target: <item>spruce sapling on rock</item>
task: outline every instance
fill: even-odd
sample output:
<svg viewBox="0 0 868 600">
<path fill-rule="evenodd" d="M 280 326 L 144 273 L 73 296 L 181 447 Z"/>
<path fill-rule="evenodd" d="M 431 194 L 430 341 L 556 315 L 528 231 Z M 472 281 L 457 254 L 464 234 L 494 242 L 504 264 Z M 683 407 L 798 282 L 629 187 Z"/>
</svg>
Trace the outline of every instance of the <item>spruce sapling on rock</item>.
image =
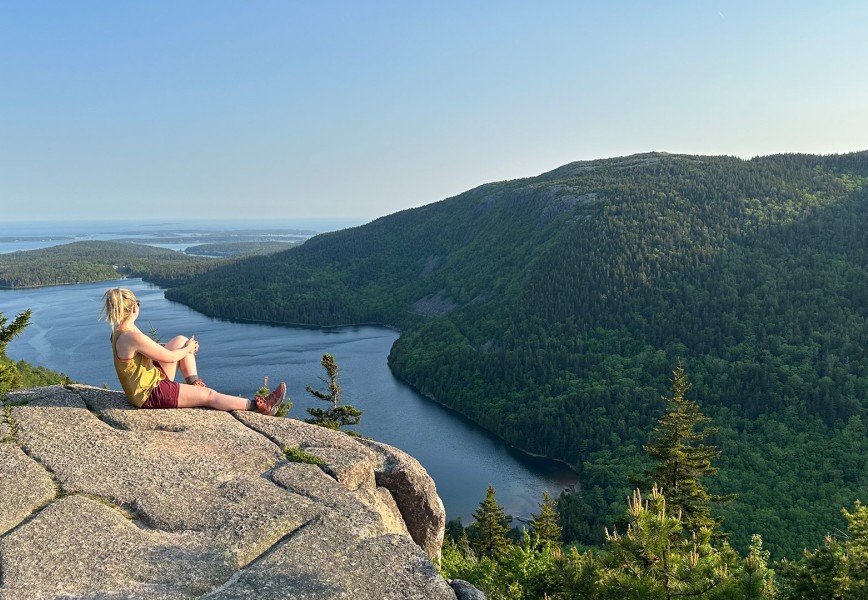
<svg viewBox="0 0 868 600">
<path fill-rule="evenodd" d="M 326 389 L 321 391 L 313 389 L 310 385 L 306 385 L 306 391 L 314 397 L 331 404 L 331 409 L 308 408 L 307 412 L 312 416 L 304 421 L 339 431 L 341 427 L 358 424 L 363 411 L 359 410 L 352 406 L 340 404 L 342 390 L 337 380 L 339 371 L 334 358 L 331 354 L 327 353 L 321 358 L 321 363 L 326 373 L 326 377 L 320 377 L 321 381 L 327 385 Z M 345 431 L 351 435 L 358 436 L 355 431 Z"/>
</svg>

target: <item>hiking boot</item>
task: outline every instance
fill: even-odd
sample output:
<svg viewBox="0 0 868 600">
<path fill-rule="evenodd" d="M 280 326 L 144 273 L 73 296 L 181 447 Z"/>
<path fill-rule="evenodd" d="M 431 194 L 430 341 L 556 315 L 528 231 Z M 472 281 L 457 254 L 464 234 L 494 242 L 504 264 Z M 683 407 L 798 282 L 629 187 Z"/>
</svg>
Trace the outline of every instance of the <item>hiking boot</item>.
<svg viewBox="0 0 868 600">
<path fill-rule="evenodd" d="M 199 387 L 207 387 L 204 381 L 200 378 L 198 378 L 190 385 L 193 385 Z"/>
<path fill-rule="evenodd" d="M 256 406 L 258 412 L 264 415 L 275 415 L 281 403 L 285 397 L 286 391 L 286 385 L 282 381 L 271 393 L 264 397 L 258 395 L 254 397 Z"/>
</svg>

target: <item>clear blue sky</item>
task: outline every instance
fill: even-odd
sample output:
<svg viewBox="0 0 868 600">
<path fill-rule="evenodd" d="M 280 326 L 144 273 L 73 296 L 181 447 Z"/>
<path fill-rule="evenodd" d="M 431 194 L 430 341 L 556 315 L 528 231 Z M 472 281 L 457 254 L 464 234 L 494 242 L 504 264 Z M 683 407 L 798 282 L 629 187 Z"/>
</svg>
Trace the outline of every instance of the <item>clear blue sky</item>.
<svg viewBox="0 0 868 600">
<path fill-rule="evenodd" d="M 407 2 L 299 0 L 69 1 L 4 0 L 0 7 L 0 207 L 4 219 L 172 217 L 290 219 L 329 217 L 366 220 L 447 197 L 486 182 L 535 175 L 569 162 L 650 151 L 751 156 L 782 152 L 836 153 L 868 149 L 868 1 L 812 2 L 793 1 L 551 2 L 467 1 Z"/>
</svg>

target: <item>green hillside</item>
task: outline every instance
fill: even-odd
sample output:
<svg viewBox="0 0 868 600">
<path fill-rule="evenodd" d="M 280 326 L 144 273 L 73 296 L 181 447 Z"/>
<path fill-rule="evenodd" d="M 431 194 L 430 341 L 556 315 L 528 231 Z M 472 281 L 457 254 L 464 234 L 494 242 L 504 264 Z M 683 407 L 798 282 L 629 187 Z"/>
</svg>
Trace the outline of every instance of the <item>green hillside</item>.
<svg viewBox="0 0 868 600">
<path fill-rule="evenodd" d="M 793 555 L 818 544 L 825 532 L 842 525 L 837 509 L 868 498 L 868 322 L 868 152 L 837 156 L 781 155 L 751 159 L 653 154 L 570 164 L 538 177 L 485 185 L 441 202 L 387 216 L 362 227 L 316 236 L 298 248 L 217 268 L 166 294 L 212 316 L 322 325 L 369 322 L 395 325 L 403 331 L 389 358 L 396 375 L 524 450 L 570 461 L 581 469 L 584 492 L 561 502 L 570 535 L 591 542 L 620 514 L 631 476 L 642 474 L 641 446 L 663 407 L 660 397 L 679 358 L 694 385 L 690 393 L 721 429 L 714 441 L 723 451 L 720 476 L 709 485 L 741 496 L 722 510 L 734 543 L 744 549 L 752 532 L 761 532 L 776 556 Z"/>
<path fill-rule="evenodd" d="M 176 251 L 127 242 L 82 241 L 36 250 L 0 254 L 0 287 L 13 288 L 58 285 L 118 279 L 122 276 L 141 277 L 160 285 L 170 285 L 191 275 L 202 273 L 222 263 L 212 258 L 192 257 Z"/>
<path fill-rule="evenodd" d="M 268 254 L 285 250 L 301 242 L 261 241 L 243 241 L 239 242 L 204 243 L 187 247 L 184 254 L 198 256 L 229 258 L 263 254 Z"/>
</svg>

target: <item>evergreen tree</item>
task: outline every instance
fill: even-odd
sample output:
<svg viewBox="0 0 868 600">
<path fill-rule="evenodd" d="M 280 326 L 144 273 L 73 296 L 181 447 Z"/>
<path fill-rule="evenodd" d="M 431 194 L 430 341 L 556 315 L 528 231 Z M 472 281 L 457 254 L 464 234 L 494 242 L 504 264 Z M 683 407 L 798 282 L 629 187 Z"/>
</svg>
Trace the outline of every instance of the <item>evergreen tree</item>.
<svg viewBox="0 0 868 600">
<path fill-rule="evenodd" d="M 679 364 L 673 374 L 671 397 L 663 397 L 668 405 L 668 412 L 658 420 L 658 425 L 651 434 L 652 441 L 643 447 L 648 455 L 657 461 L 657 466 L 646 473 L 663 490 L 671 511 L 681 511 L 683 525 L 688 531 L 696 532 L 704 528 L 714 530 L 720 523 L 711 516 L 711 503 L 731 500 L 734 496 L 711 495 L 699 479 L 704 476 L 714 474 L 719 470 L 711 464 L 721 454 L 715 447 L 702 443 L 707 437 L 716 433 L 718 429 L 700 427 L 710 422 L 710 418 L 701 413 L 697 403 L 684 397 L 690 387 L 683 367 Z"/>
<path fill-rule="evenodd" d="M 781 577 L 782 589 L 781 598 L 785 600 L 834 600 L 843 599 L 864 600 L 868 599 L 868 508 L 856 500 L 854 512 L 842 511 L 848 522 L 848 529 L 843 542 L 828 534 L 823 546 L 812 551 L 805 551 L 803 558 L 799 561 L 782 561 L 779 565 L 778 572 Z"/>
<path fill-rule="evenodd" d="M 559 522 L 559 514 L 557 510 L 557 502 L 551 498 L 548 492 L 544 492 L 539 514 L 532 514 L 532 519 L 530 523 L 530 527 L 540 543 L 547 544 L 558 547 L 562 544 L 562 528 Z"/>
<path fill-rule="evenodd" d="M 462 523 L 461 516 L 447 521 L 445 527 L 445 537 L 450 539 L 454 542 L 456 542 L 466 535 L 465 528 Z"/>
<path fill-rule="evenodd" d="M 762 536 L 754 533 L 751 537 L 748 556 L 742 561 L 738 574 L 738 580 L 736 586 L 738 597 L 756 599 L 772 598 L 776 597 L 775 573 L 769 566 L 770 552 L 763 548 Z"/>
<path fill-rule="evenodd" d="M 331 429 L 338 430 L 344 426 L 357 425 L 363 412 L 350 405 L 340 405 L 342 390 L 338 382 L 339 369 L 332 354 L 325 353 L 320 361 L 326 373 L 326 377 L 319 377 L 326 385 L 326 390 L 322 391 L 313 389 L 310 385 L 306 385 L 306 391 L 317 399 L 322 400 L 331 404 L 331 408 L 327 409 L 308 408 L 307 412 L 312 416 L 304 421 Z M 352 435 L 358 435 L 352 431 L 346 431 Z"/>
<path fill-rule="evenodd" d="M 574 545 L 563 556 L 562 560 L 558 563 L 559 585 L 562 595 L 554 597 L 572 600 L 595 600 L 599 597 L 598 582 L 600 578 L 600 562 L 590 550 L 580 553 Z"/>
<path fill-rule="evenodd" d="M 13 363 L 7 359 L 6 352 L 7 344 L 16 336 L 28 325 L 31 314 L 30 309 L 19 314 L 12 323 L 7 325 L 7 318 L 0 312 L 0 399 L 2 399 L 8 391 L 18 386 L 20 381 L 20 372 Z"/>
<path fill-rule="evenodd" d="M 488 557 L 496 560 L 504 556 L 510 548 L 511 544 L 507 537 L 509 519 L 505 514 L 502 506 L 498 505 L 495 498 L 495 488 L 489 484 L 485 500 L 481 502 L 478 508 L 473 515 L 476 522 L 469 527 L 471 535 L 471 544 L 473 548 L 480 557 Z"/>
<path fill-rule="evenodd" d="M 606 567 L 601 570 L 599 582 L 600 598 L 625 598 L 670 599 L 678 597 L 711 598 L 732 584 L 731 567 L 735 566 L 737 556 L 726 546 L 725 551 L 718 551 L 711 545 L 711 534 L 709 528 L 685 537 L 682 515 L 667 506 L 667 500 L 658 488 L 654 486 L 650 497 L 644 501 L 638 489 L 628 503 L 628 526 L 625 534 L 606 531 L 608 556 Z"/>
<path fill-rule="evenodd" d="M 848 537 L 844 543 L 844 547 L 847 554 L 847 562 L 845 574 L 847 583 L 847 588 L 854 598 L 868 599 L 868 506 L 864 506 L 858 499 L 855 503 L 854 513 L 850 513 L 845 508 L 842 512 L 848 522 Z"/>
</svg>

